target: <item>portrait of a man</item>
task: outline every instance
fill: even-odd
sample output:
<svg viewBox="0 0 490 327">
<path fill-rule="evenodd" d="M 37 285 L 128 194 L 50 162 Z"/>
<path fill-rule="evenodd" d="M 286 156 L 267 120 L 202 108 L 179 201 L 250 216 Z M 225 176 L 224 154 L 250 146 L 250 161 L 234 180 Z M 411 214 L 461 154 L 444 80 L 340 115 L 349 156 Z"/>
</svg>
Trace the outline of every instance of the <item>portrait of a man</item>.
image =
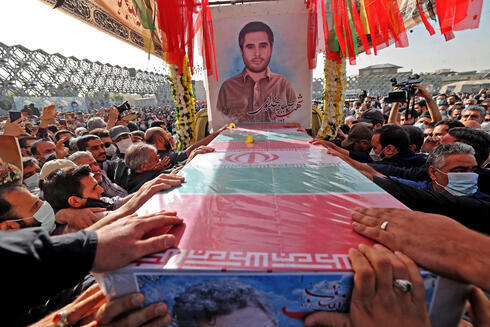
<svg viewBox="0 0 490 327">
<path fill-rule="evenodd" d="M 277 121 L 286 116 L 300 107 L 293 86 L 285 76 L 271 71 L 269 65 L 273 51 L 274 41 L 274 34 L 268 25 L 259 21 L 247 23 L 240 31 L 238 37 L 238 43 L 245 68 L 242 72 L 224 81 L 219 91 L 217 102 L 217 110 L 234 122 L 272 122 Z"/>
<path fill-rule="evenodd" d="M 226 327 L 230 326 L 239 327 L 277 327 L 278 325 L 276 312 L 274 306 L 265 294 L 250 285 L 239 282 L 235 280 L 226 279 L 222 280 L 207 280 L 191 286 L 186 291 L 175 298 L 175 303 L 173 307 L 173 323 L 180 327 Z"/>
<path fill-rule="evenodd" d="M 79 105 L 76 101 L 72 101 L 74 102 L 71 102 L 71 108 L 72 112 L 79 112 Z"/>
</svg>

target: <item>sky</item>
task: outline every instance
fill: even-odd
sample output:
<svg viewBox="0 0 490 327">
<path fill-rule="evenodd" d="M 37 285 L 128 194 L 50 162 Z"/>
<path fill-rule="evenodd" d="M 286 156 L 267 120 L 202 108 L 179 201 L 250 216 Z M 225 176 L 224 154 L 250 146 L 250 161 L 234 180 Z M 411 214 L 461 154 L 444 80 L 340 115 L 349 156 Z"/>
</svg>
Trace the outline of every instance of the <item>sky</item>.
<svg viewBox="0 0 490 327">
<path fill-rule="evenodd" d="M 2 1 L 2 10 L 0 14 L 0 41 L 8 45 L 20 44 L 31 50 L 42 49 L 49 53 L 59 53 L 65 56 L 74 56 L 80 59 L 87 59 L 104 63 L 163 73 L 167 70 L 162 60 L 153 56 L 148 59 L 148 55 L 141 50 L 116 39 L 59 11 L 54 9 L 37 0 L 16 0 L 14 1 Z M 439 32 L 437 22 L 429 21 L 436 30 L 436 35 L 430 36 L 422 23 L 408 31 L 409 43 L 408 48 L 397 48 L 393 46 L 379 51 L 377 56 L 361 54 L 357 59 L 357 64 L 352 66 L 347 65 L 347 75 L 358 75 L 358 69 L 377 64 L 390 63 L 403 67 L 399 71 L 432 72 L 438 69 L 448 68 L 457 71 L 479 70 L 490 69 L 490 42 L 487 35 L 490 30 L 490 1 L 484 0 L 480 25 L 479 29 L 455 32 L 456 38 L 447 43 Z M 314 77 L 322 77 L 322 65 L 320 59 L 319 64 L 314 73 Z M 196 75 L 194 79 L 202 79 L 203 75 Z M 196 56 L 196 62 L 202 61 Z"/>
</svg>

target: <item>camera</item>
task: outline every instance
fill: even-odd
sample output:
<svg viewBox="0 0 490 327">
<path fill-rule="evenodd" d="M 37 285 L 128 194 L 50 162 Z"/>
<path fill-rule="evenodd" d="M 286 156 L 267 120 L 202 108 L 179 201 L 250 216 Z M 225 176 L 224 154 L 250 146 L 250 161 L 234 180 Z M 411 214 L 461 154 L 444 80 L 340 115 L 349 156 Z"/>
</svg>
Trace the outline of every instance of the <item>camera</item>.
<svg viewBox="0 0 490 327">
<path fill-rule="evenodd" d="M 129 105 L 128 101 L 126 101 L 121 104 L 117 106 L 116 107 L 116 108 L 119 112 L 120 114 L 124 112 L 125 111 L 130 110 L 131 108 L 130 103 Z"/>
<path fill-rule="evenodd" d="M 401 103 L 408 102 L 408 100 L 414 96 L 417 90 L 413 85 L 416 84 L 420 84 L 422 81 L 418 74 L 411 75 L 406 81 L 399 83 L 396 78 L 391 78 L 392 86 L 395 87 L 399 87 L 401 90 L 389 92 L 387 97 L 384 97 L 384 102 L 387 103 L 399 102 Z"/>
</svg>

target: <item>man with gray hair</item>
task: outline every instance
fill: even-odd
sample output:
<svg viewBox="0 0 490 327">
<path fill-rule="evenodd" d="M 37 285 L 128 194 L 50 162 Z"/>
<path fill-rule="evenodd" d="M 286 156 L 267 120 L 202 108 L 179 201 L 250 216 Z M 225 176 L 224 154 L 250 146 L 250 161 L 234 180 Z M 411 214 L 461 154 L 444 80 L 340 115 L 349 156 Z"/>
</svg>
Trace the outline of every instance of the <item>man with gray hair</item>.
<svg viewBox="0 0 490 327">
<path fill-rule="evenodd" d="M 478 191 L 478 174 L 474 172 L 478 166 L 475 156 L 475 150 L 469 145 L 457 142 L 452 144 L 446 143 L 440 145 L 431 152 L 427 160 L 428 173 L 431 180 L 419 181 L 417 182 L 404 179 L 397 179 L 409 185 L 421 189 L 449 194 L 456 196 L 469 196 L 480 199 L 489 199 L 490 195 Z"/>
<path fill-rule="evenodd" d="M 87 122 L 87 129 L 89 132 L 97 128 L 106 128 L 107 125 L 104 120 L 100 117 L 91 117 Z"/>
<path fill-rule="evenodd" d="M 481 124 L 484 121 L 486 112 L 484 108 L 480 106 L 474 105 L 469 105 L 469 106 L 465 108 L 462 112 L 462 116 L 461 121 L 475 120 L 476 121 Z"/>
<path fill-rule="evenodd" d="M 127 151 L 124 158 L 126 165 L 130 170 L 125 188 L 130 193 L 137 191 L 144 183 L 155 178 L 162 173 L 162 163 L 158 156 L 156 148 L 152 145 L 141 142 L 139 142 L 130 146 Z"/>
<path fill-rule="evenodd" d="M 87 151 L 78 151 L 68 157 L 68 159 L 74 162 L 78 166 L 89 165 L 94 177 L 98 183 L 104 190 L 103 196 L 111 198 L 118 197 L 123 198 L 127 196 L 128 192 L 124 189 L 118 185 L 112 182 L 107 175 L 99 166 L 93 156 L 91 152 Z"/>
</svg>

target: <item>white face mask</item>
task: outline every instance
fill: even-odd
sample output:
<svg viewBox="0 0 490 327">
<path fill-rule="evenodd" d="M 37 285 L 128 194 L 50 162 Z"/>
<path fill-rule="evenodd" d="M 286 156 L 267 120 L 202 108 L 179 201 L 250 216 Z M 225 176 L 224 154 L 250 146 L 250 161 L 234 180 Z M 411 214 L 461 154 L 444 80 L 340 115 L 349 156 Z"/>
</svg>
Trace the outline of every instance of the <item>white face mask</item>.
<svg viewBox="0 0 490 327">
<path fill-rule="evenodd" d="M 105 148 L 106 154 L 109 158 L 113 157 L 116 154 L 117 150 L 116 146 L 113 144 L 112 143 L 109 147 Z"/>
<path fill-rule="evenodd" d="M 29 190 L 30 191 L 32 191 L 34 189 L 38 188 L 39 182 L 39 173 L 35 173 L 35 174 L 23 180 L 23 183 L 26 185 Z"/>
<path fill-rule="evenodd" d="M 369 155 L 373 161 L 382 161 L 383 159 L 384 158 L 380 155 L 383 153 L 384 149 L 384 147 L 382 150 L 380 154 L 377 154 L 374 150 L 374 148 L 371 148 L 371 150 L 369 154 Z"/>
<path fill-rule="evenodd" d="M 35 220 L 41 223 L 41 227 L 48 231 L 50 234 L 55 228 L 55 214 L 53 209 L 50 204 L 46 201 L 43 204 L 36 212 L 33 216 Z"/>
<path fill-rule="evenodd" d="M 116 143 L 116 144 L 118 148 L 121 153 L 125 154 L 127 150 L 133 143 L 131 139 L 129 138 L 125 139 L 124 139 Z"/>
</svg>

